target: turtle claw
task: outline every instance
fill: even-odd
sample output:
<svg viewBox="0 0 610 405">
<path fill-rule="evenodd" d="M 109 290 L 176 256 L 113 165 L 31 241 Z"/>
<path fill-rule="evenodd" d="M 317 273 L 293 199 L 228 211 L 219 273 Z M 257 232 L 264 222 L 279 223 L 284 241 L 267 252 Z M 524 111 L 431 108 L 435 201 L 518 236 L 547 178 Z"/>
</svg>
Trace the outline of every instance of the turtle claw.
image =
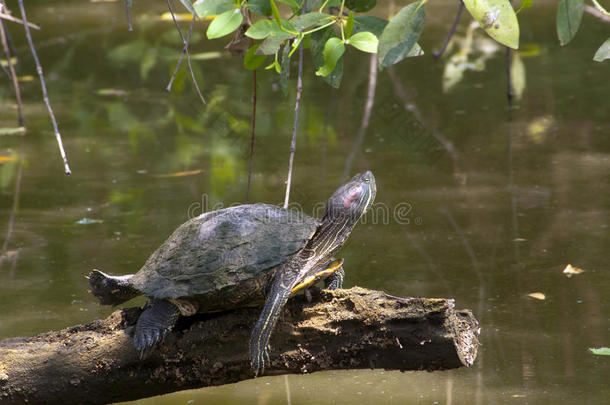
<svg viewBox="0 0 610 405">
<path fill-rule="evenodd" d="M 265 368 L 266 365 L 270 364 L 270 347 L 268 344 L 261 352 L 254 356 L 251 363 L 251 367 L 254 372 L 255 378 L 259 376 L 264 374 Z"/>
</svg>

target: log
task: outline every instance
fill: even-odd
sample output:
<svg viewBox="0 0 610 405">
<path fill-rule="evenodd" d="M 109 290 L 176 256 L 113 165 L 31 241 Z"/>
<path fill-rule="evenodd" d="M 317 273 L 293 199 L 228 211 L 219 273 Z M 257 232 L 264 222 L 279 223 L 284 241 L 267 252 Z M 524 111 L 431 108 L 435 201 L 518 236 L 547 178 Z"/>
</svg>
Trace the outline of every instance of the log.
<svg viewBox="0 0 610 405">
<path fill-rule="evenodd" d="M 39 404 L 102 404 L 136 399 L 181 390 L 232 383 L 252 378 L 248 348 L 251 329 L 261 309 L 247 308 L 215 314 L 203 314 L 181 319 L 174 331 L 168 334 L 163 343 L 142 360 L 133 347 L 131 335 L 141 308 L 127 308 L 113 312 L 108 318 L 31 337 L 13 338 L 0 341 L 0 402 L 10 404 L 34 403 Z M 302 294 L 289 301 L 272 336 L 271 362 L 264 375 L 309 373 L 321 370 L 340 369 L 380 368 L 396 370 L 440 370 L 472 365 L 477 355 L 479 325 L 469 310 L 455 310 L 453 299 L 407 298 L 395 297 L 382 292 L 355 287 L 347 290 L 312 290 L 313 300 L 309 303 Z"/>
</svg>

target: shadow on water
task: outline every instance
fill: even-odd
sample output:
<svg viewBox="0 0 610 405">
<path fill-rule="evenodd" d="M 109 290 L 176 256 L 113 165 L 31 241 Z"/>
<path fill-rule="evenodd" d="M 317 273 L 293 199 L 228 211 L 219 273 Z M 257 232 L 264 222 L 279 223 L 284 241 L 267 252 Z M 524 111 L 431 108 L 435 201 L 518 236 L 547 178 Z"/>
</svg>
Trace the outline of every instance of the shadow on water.
<svg viewBox="0 0 610 405">
<path fill-rule="evenodd" d="M 435 62 L 431 54 L 441 46 L 458 7 L 455 3 L 429 4 L 427 25 L 421 43 L 427 54 L 373 75 L 368 55 L 348 54 L 342 88 L 336 91 L 315 77 L 306 56 L 303 98 L 290 198 L 310 214 L 349 175 L 370 168 L 375 174 L 378 186 L 377 202 L 386 207 L 387 215 L 358 225 L 344 249 L 347 286 L 359 285 L 384 290 L 396 296 L 454 296 L 459 307 L 472 308 L 482 325 L 480 357 L 473 368 L 439 373 L 404 373 L 368 370 L 256 379 L 229 386 L 173 394 L 139 403 L 344 403 L 545 404 L 557 401 L 587 404 L 610 403 L 608 359 L 588 353 L 588 348 L 609 345 L 610 285 L 606 276 L 610 214 L 610 130 L 608 65 L 590 62 L 606 25 L 585 15 L 586 27 L 568 47 L 558 48 L 553 37 L 555 4 L 543 2 L 521 13 L 523 88 L 509 117 L 506 106 L 506 54 L 502 48 L 490 46 L 483 34 L 470 32 L 464 15 L 445 57 Z M 206 41 L 201 29 L 194 29 L 190 48 L 194 72 L 208 104 L 204 108 L 184 67 L 176 74 L 171 94 L 164 90 L 183 46 L 172 22 L 159 19 L 164 3 L 151 10 L 137 4 L 132 11 L 134 33 L 128 33 L 122 3 L 32 2 L 27 17 L 44 28 L 34 35 L 73 174 L 64 176 L 36 78 L 21 80 L 27 136 L 2 137 L 0 175 L 0 227 L 6 230 L 0 265 L 0 338 L 39 333 L 108 315 L 109 309 L 99 307 L 87 291 L 85 275 L 94 267 L 116 274 L 135 272 L 158 245 L 196 209 L 242 202 L 246 191 L 249 163 L 252 74 L 241 69 L 241 61 L 222 52 L 220 43 Z M 275 73 L 258 71 L 257 134 L 249 201 L 282 203 L 293 115 L 295 88 L 285 99 Z M 11 82 L 0 82 L 0 127 L 15 126 Z M 18 55 L 18 76 L 34 75 L 24 39 L 10 26 Z M 561 272 L 568 263 L 586 271 L 569 279 Z M 465 65 L 453 59 L 465 43 L 471 44 Z M 459 71 L 453 68 L 468 65 L 485 68 Z M 529 297 L 530 293 L 543 293 L 544 300 Z"/>
</svg>

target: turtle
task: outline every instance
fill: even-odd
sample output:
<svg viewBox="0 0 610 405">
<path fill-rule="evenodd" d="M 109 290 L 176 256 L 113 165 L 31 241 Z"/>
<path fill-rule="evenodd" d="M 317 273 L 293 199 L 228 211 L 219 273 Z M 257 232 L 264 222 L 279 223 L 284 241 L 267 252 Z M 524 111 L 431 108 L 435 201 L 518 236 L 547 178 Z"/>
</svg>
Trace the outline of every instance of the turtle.
<svg viewBox="0 0 610 405">
<path fill-rule="evenodd" d="M 245 204 L 205 213 L 189 220 L 177 228 L 173 233 L 147 260 L 136 274 L 114 276 L 95 269 L 88 276 L 92 294 L 104 305 L 118 305 L 141 294 L 146 295 L 147 301 L 137 321 L 133 338 L 134 347 L 144 357 L 156 346 L 175 325 L 180 316 L 190 316 L 196 313 L 212 313 L 243 307 L 264 307 L 252 330 L 249 348 L 252 368 L 256 377 L 262 373 L 269 362 L 269 343 L 271 334 L 281 312 L 289 297 L 323 279 L 327 289 L 342 288 L 344 278 L 343 261 L 332 257 L 342 246 L 361 217 L 372 206 L 376 193 L 375 179 L 370 170 L 357 175 L 336 190 L 328 200 L 324 217 L 320 220 L 298 212 L 267 204 Z"/>
</svg>

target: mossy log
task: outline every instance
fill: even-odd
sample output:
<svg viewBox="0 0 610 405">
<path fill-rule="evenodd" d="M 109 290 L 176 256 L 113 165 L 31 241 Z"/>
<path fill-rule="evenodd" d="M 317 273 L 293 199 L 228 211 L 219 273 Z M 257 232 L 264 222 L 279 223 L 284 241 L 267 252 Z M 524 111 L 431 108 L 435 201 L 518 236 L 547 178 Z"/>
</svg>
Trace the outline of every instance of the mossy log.
<svg viewBox="0 0 610 405">
<path fill-rule="evenodd" d="M 0 342 L 0 403 L 73 404 L 101 404 L 135 399 L 185 389 L 227 384 L 253 378 L 247 346 L 251 329 L 259 314 L 260 309 L 248 308 L 223 313 L 183 318 L 160 346 L 142 360 L 132 345 L 133 326 L 141 310 L 137 308 L 126 308 L 113 313 L 108 318 L 32 337 L 7 339 Z M 440 370 L 472 365 L 477 355 L 479 324 L 469 310 L 455 310 L 453 299 L 402 298 L 356 287 L 351 289 L 332 291 L 314 289 L 311 303 L 301 296 L 290 299 L 272 337 L 271 363 L 264 375 L 303 373 L 334 369 L 381 368 L 396 370 Z"/>
</svg>

